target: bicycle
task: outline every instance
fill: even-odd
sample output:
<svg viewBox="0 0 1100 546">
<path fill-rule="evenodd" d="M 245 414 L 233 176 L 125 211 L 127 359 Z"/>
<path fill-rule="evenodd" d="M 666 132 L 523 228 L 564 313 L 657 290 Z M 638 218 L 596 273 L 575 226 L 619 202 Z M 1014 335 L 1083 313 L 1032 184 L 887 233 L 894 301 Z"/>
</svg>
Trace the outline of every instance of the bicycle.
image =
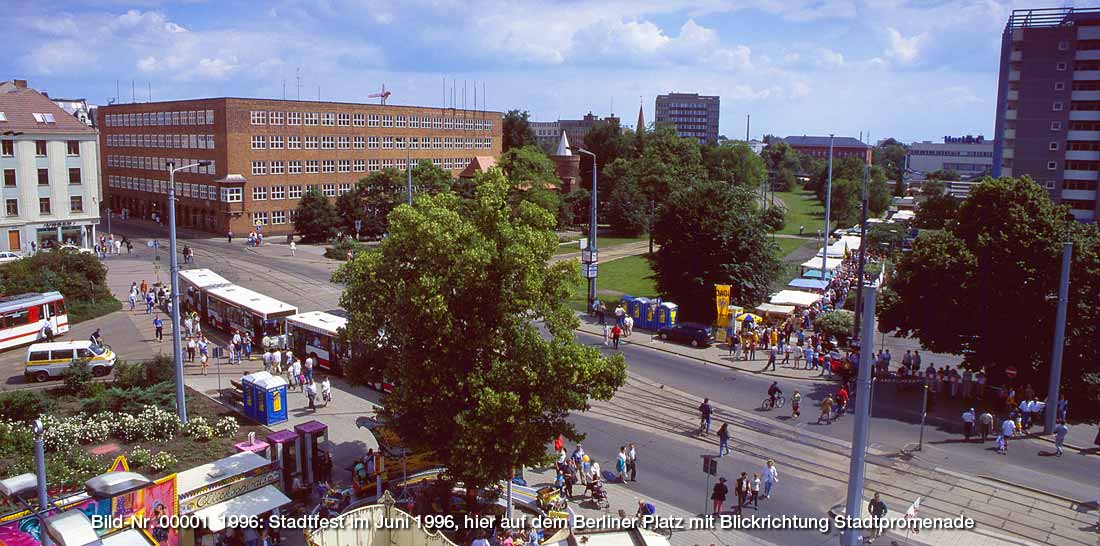
<svg viewBox="0 0 1100 546">
<path fill-rule="evenodd" d="M 782 395 L 777 395 L 773 402 L 771 397 L 768 397 L 763 400 L 760 406 L 762 410 L 767 410 L 784 407 L 786 402 L 786 398 Z"/>
</svg>

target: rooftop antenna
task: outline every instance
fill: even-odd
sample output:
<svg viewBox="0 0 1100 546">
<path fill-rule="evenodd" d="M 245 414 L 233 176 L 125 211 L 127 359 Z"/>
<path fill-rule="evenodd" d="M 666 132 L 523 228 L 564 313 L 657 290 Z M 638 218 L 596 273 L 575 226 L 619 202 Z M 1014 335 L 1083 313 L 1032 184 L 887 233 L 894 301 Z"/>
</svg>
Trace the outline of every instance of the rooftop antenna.
<svg viewBox="0 0 1100 546">
<path fill-rule="evenodd" d="M 321 100 L 321 87 L 319 84 L 317 87 L 318 92 L 317 93 L 317 101 L 320 102 Z"/>
<path fill-rule="evenodd" d="M 482 104 L 482 107 L 483 113 L 487 110 L 486 101 L 485 82 L 483 82 Z"/>
<path fill-rule="evenodd" d="M 148 102 L 152 102 L 151 91 L 151 82 L 147 80 L 148 92 Z"/>
<path fill-rule="evenodd" d="M 136 84 L 135 80 L 132 79 L 132 103 L 136 103 Z"/>
<path fill-rule="evenodd" d="M 287 99 L 286 98 L 286 79 L 284 78 L 282 82 L 282 90 L 283 100 Z"/>
<path fill-rule="evenodd" d="M 115 101 L 116 103 L 120 101 L 120 83 L 119 79 L 116 79 L 116 92 Z"/>
<path fill-rule="evenodd" d="M 473 83 L 473 110 L 476 111 L 478 102 L 477 101 L 477 90 L 476 79 Z"/>
<path fill-rule="evenodd" d="M 300 82 L 300 68 L 296 68 L 296 74 L 297 96 L 297 100 L 301 101 Z"/>
<path fill-rule="evenodd" d="M 443 102 L 442 104 L 445 109 L 446 105 L 446 77 L 444 76 L 442 77 L 443 89 Z"/>
<path fill-rule="evenodd" d="M 614 117 L 614 97 L 612 96 L 610 100 L 610 117 Z"/>
</svg>

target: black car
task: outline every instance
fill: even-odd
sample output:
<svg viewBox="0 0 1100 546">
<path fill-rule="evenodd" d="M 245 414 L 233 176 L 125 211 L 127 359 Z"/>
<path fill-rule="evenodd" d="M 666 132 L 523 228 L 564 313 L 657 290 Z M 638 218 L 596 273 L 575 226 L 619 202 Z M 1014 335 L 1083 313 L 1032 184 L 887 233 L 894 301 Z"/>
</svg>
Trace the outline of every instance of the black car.
<svg viewBox="0 0 1100 546">
<path fill-rule="evenodd" d="M 679 323 L 673 326 L 666 326 L 658 329 L 658 334 L 661 339 L 689 343 L 692 347 L 697 347 L 709 345 L 711 341 L 711 331 L 710 327 L 699 323 L 686 322 L 684 323 Z"/>
</svg>

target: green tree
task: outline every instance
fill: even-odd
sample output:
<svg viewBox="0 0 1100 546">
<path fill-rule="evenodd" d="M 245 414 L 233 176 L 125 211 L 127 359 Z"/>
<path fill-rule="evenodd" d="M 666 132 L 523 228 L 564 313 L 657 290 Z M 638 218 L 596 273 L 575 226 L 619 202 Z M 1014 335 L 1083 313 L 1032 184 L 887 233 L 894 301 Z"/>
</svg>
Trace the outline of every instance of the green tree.
<svg viewBox="0 0 1100 546">
<path fill-rule="evenodd" d="M 743 142 L 734 142 L 721 146 L 708 146 L 702 148 L 702 157 L 709 179 L 727 182 L 734 185 L 752 188 L 759 188 L 767 179 L 767 168 L 763 159 L 760 155 L 754 153 L 749 145 Z"/>
<path fill-rule="evenodd" d="M 1098 361 L 1097 326 L 1100 316 L 1094 298 L 1100 291 L 1100 236 L 1095 227 L 1075 222 L 1064 207 L 1053 204 L 1045 190 L 1027 178 L 1005 178 L 981 182 L 961 205 L 956 220 L 943 230 L 920 235 L 909 253 L 899 261 L 880 308 L 880 329 L 914 336 L 932 351 L 964 355 L 964 365 L 972 369 L 987 368 L 993 385 L 1005 382 L 1004 369 L 1011 365 L 1018 369 L 1017 385 L 1033 384 L 1041 393 L 1047 380 L 1063 241 L 1074 242 L 1062 382 L 1072 407 L 1095 411 L 1095 390 L 1089 388 L 1100 380 L 1094 363 Z"/>
<path fill-rule="evenodd" d="M 658 291 L 662 297 L 679 305 L 682 316 L 710 323 L 715 317 L 714 284 L 730 284 L 732 302 L 753 306 L 767 296 L 770 282 L 779 269 L 777 246 L 770 240 L 751 191 L 716 181 L 696 181 L 672 192 L 660 210 L 653 231 L 654 240 L 661 246 L 652 259 Z"/>
<path fill-rule="evenodd" d="M 862 213 L 862 184 L 865 162 L 856 156 L 834 159 L 833 166 L 831 208 L 831 217 L 838 227 L 859 223 Z M 877 217 L 886 211 L 892 199 L 886 180 L 885 171 L 882 167 L 873 166 L 869 168 L 868 197 L 869 217 Z M 824 203 L 828 177 L 828 164 L 823 164 L 812 186 L 819 200 Z"/>
<path fill-rule="evenodd" d="M 776 191 L 789 191 L 794 188 L 797 182 L 797 174 L 804 171 L 802 163 L 803 158 L 809 158 L 799 153 L 782 140 L 774 138 L 765 149 L 762 157 L 764 161 L 766 169 L 773 178 L 772 181 L 775 186 Z"/>
<path fill-rule="evenodd" d="M 419 194 L 427 192 L 433 194 L 451 190 L 454 183 L 454 178 L 450 172 L 434 164 L 431 160 L 425 159 L 421 159 L 412 170 L 412 178 L 414 189 L 414 194 Z"/>
<path fill-rule="evenodd" d="M 503 116 L 502 125 L 502 151 L 505 152 L 513 148 L 520 148 L 530 145 L 536 145 L 537 140 L 534 132 L 529 123 L 529 112 L 514 109 L 509 111 Z"/>
<path fill-rule="evenodd" d="M 557 177 L 554 164 L 540 149 L 534 146 L 526 146 L 521 148 L 513 148 L 501 156 L 500 166 L 511 186 L 510 200 L 515 207 L 522 201 L 528 201 L 539 205 L 554 216 L 559 226 L 564 225 L 563 201 L 561 195 L 555 190 L 561 183 Z"/>
<path fill-rule="evenodd" d="M 589 220 L 591 198 L 591 194 L 588 189 L 578 186 L 562 197 L 563 203 L 563 224 L 569 226 L 587 224 Z"/>
<path fill-rule="evenodd" d="M 603 357 L 598 349 L 576 342 L 573 332 L 579 321 L 565 302 L 580 279 L 576 262 L 548 263 L 559 244 L 551 230 L 555 219 L 539 207 L 525 202 L 517 210 L 508 203 L 510 185 L 498 169 L 477 175 L 474 200 L 466 200 L 451 192 L 418 197 L 415 206 L 400 205 L 392 214 L 389 235 L 375 251 L 360 253 L 333 276 L 347 285 L 340 303 L 349 312 L 348 337 L 356 340 L 346 376 L 360 384 L 381 375 L 394 385 L 394 392 L 386 396 L 379 416 L 415 451 L 433 451 L 453 479 L 476 489 L 508 478 L 514 467 L 542 464 L 546 458 L 546 445 L 560 434 L 575 442 L 582 437 L 568 420 L 569 413 L 587 409 L 589 400 L 608 400 L 625 380 L 625 362 L 621 355 Z M 535 321 L 542 321 L 550 336 L 542 336 Z"/>
<path fill-rule="evenodd" d="M 961 178 L 957 171 L 951 170 L 941 170 L 943 169 L 930 172 L 925 175 L 928 180 L 951 181 L 959 181 Z"/>
<path fill-rule="evenodd" d="M 941 194 L 927 198 L 920 204 L 913 222 L 913 227 L 925 229 L 942 229 L 956 218 L 958 207 L 957 199 Z"/>
<path fill-rule="evenodd" d="M 775 206 L 770 206 L 762 212 L 762 221 L 767 228 L 772 231 L 777 231 L 782 230 L 785 226 L 785 211 L 781 207 Z"/>
<path fill-rule="evenodd" d="M 596 123 L 593 127 L 585 136 L 583 143 L 570 143 L 575 146 L 579 144 L 595 155 L 599 171 L 602 173 L 604 167 L 619 158 L 626 157 L 631 153 L 633 132 L 625 134 L 618 122 L 604 120 Z M 581 180 L 591 180 L 591 162 L 587 159 L 581 159 Z"/>
<path fill-rule="evenodd" d="M 884 168 L 886 179 L 894 182 L 896 188 L 904 188 L 904 172 L 908 150 L 906 146 L 902 143 L 893 138 L 887 138 L 879 144 L 873 150 L 873 164 Z M 900 195 L 900 193 L 896 192 L 894 193 Z"/>
<path fill-rule="evenodd" d="M 649 201 L 647 197 L 640 189 L 632 178 L 627 178 L 614 186 L 608 197 L 602 217 L 610 226 L 613 233 L 626 237 L 636 237 L 646 232 L 649 225 Z"/>
<path fill-rule="evenodd" d="M 299 203 L 294 221 L 295 230 L 302 238 L 304 242 L 324 242 L 331 238 L 334 234 L 339 221 L 333 205 L 324 197 L 316 186 L 310 186 Z"/>
</svg>

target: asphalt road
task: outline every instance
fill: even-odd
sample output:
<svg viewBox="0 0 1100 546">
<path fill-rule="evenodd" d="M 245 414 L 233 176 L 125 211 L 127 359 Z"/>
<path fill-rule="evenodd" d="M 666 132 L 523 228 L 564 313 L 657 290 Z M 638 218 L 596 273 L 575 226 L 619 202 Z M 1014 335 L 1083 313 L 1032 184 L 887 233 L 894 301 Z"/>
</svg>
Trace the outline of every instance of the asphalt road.
<svg viewBox="0 0 1100 546">
<path fill-rule="evenodd" d="M 993 477 L 1075 499 L 1094 499 L 1100 487 L 1100 458 L 1071 452 L 1060 458 L 1045 455 L 1053 452 L 1053 445 L 1037 438 L 1012 441 L 1008 455 L 996 455 L 992 441 L 963 443 L 960 432 L 926 424 L 922 451 L 913 455 L 919 462 L 973 475 Z M 638 346 L 624 345 L 622 350 L 631 371 L 659 383 L 727 405 L 754 412 L 761 418 L 791 423 L 789 408 L 767 411 L 757 409 L 773 379 L 734 370 Z M 870 432 L 871 446 L 890 452 L 900 451 L 903 446 L 917 442 L 920 434 L 919 418 L 908 408 L 920 402 L 914 393 L 899 395 L 891 385 L 874 394 Z M 851 441 L 855 417 L 850 414 L 830 424 L 816 424 L 817 402 L 836 388 L 834 383 L 824 381 L 780 380 L 779 385 L 788 397 L 797 388 L 804 395 L 802 417 L 794 424 L 814 433 Z M 580 334 L 581 341 L 588 344 L 602 344 L 602 338 Z M 692 468 L 699 456 L 694 451 L 680 452 L 679 457 L 692 459 Z M 670 481 L 683 476 L 672 474 Z"/>
</svg>

